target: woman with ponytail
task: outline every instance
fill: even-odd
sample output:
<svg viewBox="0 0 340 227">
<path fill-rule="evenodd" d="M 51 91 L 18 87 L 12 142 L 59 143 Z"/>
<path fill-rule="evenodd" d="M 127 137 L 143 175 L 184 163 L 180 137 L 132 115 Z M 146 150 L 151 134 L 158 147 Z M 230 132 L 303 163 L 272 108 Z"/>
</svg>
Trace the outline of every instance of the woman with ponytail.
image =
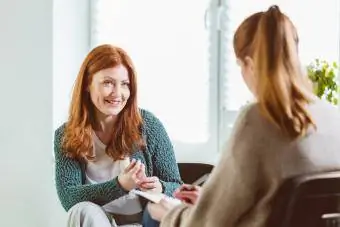
<svg viewBox="0 0 340 227">
<path fill-rule="evenodd" d="M 244 226 L 261 227 L 265 225 L 271 209 L 270 205 L 280 185 L 287 179 L 302 174 L 324 171 L 340 170 L 340 115 L 337 109 L 313 95 L 310 85 L 300 63 L 298 55 L 298 38 L 296 29 L 288 17 L 281 12 L 278 6 L 272 6 L 265 12 L 258 12 L 245 19 L 238 28 L 234 36 L 234 51 L 240 65 L 244 81 L 257 100 L 242 110 L 237 120 L 231 137 L 221 159 L 208 180 L 201 190 L 197 190 L 193 205 L 183 204 L 175 207 L 166 201 L 162 201 L 158 204 L 150 204 L 148 208 L 153 218 L 160 220 L 163 227 L 174 226 L 190 226 L 239 227 Z"/>
</svg>

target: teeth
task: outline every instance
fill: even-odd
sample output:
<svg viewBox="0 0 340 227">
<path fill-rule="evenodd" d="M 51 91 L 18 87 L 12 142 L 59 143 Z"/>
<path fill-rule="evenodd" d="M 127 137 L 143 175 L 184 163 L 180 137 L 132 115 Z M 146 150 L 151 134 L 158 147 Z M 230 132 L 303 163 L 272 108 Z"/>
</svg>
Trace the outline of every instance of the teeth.
<svg viewBox="0 0 340 227">
<path fill-rule="evenodd" d="M 117 103 L 121 102 L 120 101 L 110 100 L 105 100 L 108 102 L 112 104 Z"/>
</svg>

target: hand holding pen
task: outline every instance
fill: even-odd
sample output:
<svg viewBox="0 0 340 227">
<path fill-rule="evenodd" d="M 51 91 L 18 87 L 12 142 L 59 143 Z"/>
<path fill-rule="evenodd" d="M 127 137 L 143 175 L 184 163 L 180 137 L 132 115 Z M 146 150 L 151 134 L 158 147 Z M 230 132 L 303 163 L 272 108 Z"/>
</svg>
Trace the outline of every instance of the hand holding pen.
<svg viewBox="0 0 340 227">
<path fill-rule="evenodd" d="M 201 189 L 202 189 L 199 185 L 200 185 L 206 181 L 209 175 L 210 174 L 206 174 L 201 177 L 192 184 L 191 185 L 187 184 L 184 184 L 179 187 L 174 193 L 174 197 L 187 203 L 192 205 L 195 204 L 199 197 L 201 193 Z"/>
</svg>

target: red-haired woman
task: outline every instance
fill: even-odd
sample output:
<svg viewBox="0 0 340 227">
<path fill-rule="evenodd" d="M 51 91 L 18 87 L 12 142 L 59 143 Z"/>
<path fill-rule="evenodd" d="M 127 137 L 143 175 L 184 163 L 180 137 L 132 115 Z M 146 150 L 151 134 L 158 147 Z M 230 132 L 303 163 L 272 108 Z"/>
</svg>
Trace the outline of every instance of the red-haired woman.
<svg viewBox="0 0 340 227">
<path fill-rule="evenodd" d="M 171 142 L 161 122 L 151 113 L 137 107 L 137 90 L 136 73 L 131 60 L 125 51 L 120 48 L 109 45 L 102 45 L 93 49 L 84 60 L 75 83 L 70 109 L 68 121 L 55 131 L 56 188 L 62 205 L 69 214 L 68 226 L 77 227 L 107 227 L 137 223 L 143 223 L 149 226 L 158 226 L 145 211 L 145 202 L 128 192 L 132 189 L 151 190 L 161 192 L 171 196 L 174 190 L 179 187 L 182 182 L 180 177 Z"/>
</svg>

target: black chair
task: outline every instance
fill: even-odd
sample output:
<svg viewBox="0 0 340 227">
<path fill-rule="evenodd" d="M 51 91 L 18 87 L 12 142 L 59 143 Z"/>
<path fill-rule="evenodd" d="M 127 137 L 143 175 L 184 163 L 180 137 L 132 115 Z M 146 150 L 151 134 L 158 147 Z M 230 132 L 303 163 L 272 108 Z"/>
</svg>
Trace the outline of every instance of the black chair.
<svg viewBox="0 0 340 227">
<path fill-rule="evenodd" d="M 340 171 L 338 172 L 321 173 L 301 176 L 290 179 L 283 183 L 276 195 L 271 207 L 271 212 L 266 227 L 340 227 Z"/>
<path fill-rule="evenodd" d="M 210 164 L 200 163 L 178 163 L 178 166 L 181 177 L 184 183 L 188 184 L 192 184 L 194 182 L 202 176 L 206 174 L 210 174 L 214 166 Z"/>
</svg>

